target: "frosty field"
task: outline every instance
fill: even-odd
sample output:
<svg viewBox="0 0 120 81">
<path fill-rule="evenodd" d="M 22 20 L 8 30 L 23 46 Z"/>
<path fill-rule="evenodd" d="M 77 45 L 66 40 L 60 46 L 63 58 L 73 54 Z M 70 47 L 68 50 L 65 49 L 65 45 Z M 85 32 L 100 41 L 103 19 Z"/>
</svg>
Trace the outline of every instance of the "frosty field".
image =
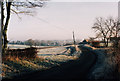
<svg viewBox="0 0 120 81">
<path fill-rule="evenodd" d="M 64 47 L 55 47 L 51 48 L 43 49 L 38 50 L 38 55 L 44 55 L 55 54 L 59 54 L 65 52 L 67 49 Z"/>
</svg>

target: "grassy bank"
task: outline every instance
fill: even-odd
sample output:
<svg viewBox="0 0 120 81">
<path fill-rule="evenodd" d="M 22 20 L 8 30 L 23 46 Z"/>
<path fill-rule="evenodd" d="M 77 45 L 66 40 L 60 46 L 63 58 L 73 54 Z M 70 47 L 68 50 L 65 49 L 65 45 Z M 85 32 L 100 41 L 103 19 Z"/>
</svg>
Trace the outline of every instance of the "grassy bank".
<svg viewBox="0 0 120 81">
<path fill-rule="evenodd" d="M 3 56 L 2 71 L 2 77 L 5 78 L 12 78 L 14 76 L 20 75 L 32 72 L 39 70 L 43 70 L 48 69 L 55 66 L 60 65 L 62 63 L 66 62 L 70 60 L 74 60 L 78 59 L 78 56 L 73 55 L 69 55 L 69 51 L 66 51 L 65 54 L 61 55 L 53 55 L 55 54 L 48 56 L 41 56 L 37 57 L 37 56 L 33 58 L 23 57 L 22 55 L 22 57 L 17 54 L 18 55 L 11 55 Z M 80 52 L 76 52 L 74 53 L 78 53 Z M 68 55 L 66 54 L 67 52 L 68 54 Z"/>
</svg>

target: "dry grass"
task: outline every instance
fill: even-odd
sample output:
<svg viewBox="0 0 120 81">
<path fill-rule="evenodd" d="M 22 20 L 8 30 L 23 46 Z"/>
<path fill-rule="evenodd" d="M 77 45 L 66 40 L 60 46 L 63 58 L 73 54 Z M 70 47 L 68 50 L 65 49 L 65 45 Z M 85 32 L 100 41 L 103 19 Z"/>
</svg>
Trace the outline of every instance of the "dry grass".
<svg viewBox="0 0 120 81">
<path fill-rule="evenodd" d="M 119 75 L 120 77 L 120 46 L 119 44 L 119 48 L 115 49 L 116 56 L 115 57 L 117 62 L 117 66 Z"/>
<path fill-rule="evenodd" d="M 116 69 L 115 73 L 117 76 L 118 79 L 120 76 L 120 44 L 119 42 L 118 48 L 114 47 L 113 47 L 108 50 L 107 51 L 108 54 L 111 54 L 111 60 L 115 62 L 114 63 L 116 64 Z M 112 60 L 112 58 L 113 58 L 113 59 Z"/>
<path fill-rule="evenodd" d="M 15 75 L 21 74 L 26 72 L 27 73 L 38 70 L 48 69 L 54 66 L 59 65 L 64 62 L 66 62 L 70 60 L 76 60 L 77 58 L 77 57 L 62 55 L 58 55 L 54 56 L 42 56 L 35 58 L 29 59 L 24 57 L 24 58 L 13 56 L 11 56 L 3 57 L 3 61 L 2 66 L 3 66 L 2 71 L 2 76 L 7 78 L 8 76 L 8 78 Z"/>
<path fill-rule="evenodd" d="M 15 75 L 24 73 L 25 72 L 29 72 L 40 69 L 43 70 L 41 69 L 46 69 L 48 68 L 43 65 L 39 65 L 33 62 L 37 61 L 38 63 L 46 60 L 43 59 L 45 58 L 41 58 L 35 57 L 37 58 L 32 58 L 28 59 L 30 58 L 25 58 L 24 56 L 24 58 L 13 56 L 8 55 L 10 56 L 5 56 L 1 59 L 3 59 L 2 63 L 3 61 L 2 66 L 2 76 L 5 77 L 10 77 Z"/>
</svg>

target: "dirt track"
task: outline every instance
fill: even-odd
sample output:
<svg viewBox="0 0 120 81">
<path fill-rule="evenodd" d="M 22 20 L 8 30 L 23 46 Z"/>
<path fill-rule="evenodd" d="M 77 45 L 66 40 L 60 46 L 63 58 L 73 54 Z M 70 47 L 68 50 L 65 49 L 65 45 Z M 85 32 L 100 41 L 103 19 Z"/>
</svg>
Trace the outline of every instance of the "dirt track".
<svg viewBox="0 0 120 81">
<path fill-rule="evenodd" d="M 24 76 L 20 76 L 16 78 L 12 79 L 12 81 L 15 80 L 22 80 L 20 81 L 24 80 L 31 81 L 37 80 L 42 81 L 46 80 L 50 81 L 51 79 L 51 81 L 56 80 L 86 80 L 86 76 L 88 73 L 90 69 L 94 64 L 96 60 L 96 56 L 92 51 L 88 51 L 88 50 L 84 48 L 80 48 L 82 49 L 82 53 L 80 57 L 80 59 L 74 61 L 70 61 L 61 65 L 62 66 L 57 66 L 45 71 L 42 71 L 38 72 L 40 71 Z M 4 79 L 3 81 L 5 81 Z"/>
</svg>

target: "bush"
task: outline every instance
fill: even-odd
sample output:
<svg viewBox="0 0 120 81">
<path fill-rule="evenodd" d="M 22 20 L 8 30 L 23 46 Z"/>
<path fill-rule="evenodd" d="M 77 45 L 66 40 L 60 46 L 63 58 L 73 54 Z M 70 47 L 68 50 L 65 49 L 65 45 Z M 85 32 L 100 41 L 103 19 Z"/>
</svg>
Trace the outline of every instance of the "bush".
<svg viewBox="0 0 120 81">
<path fill-rule="evenodd" d="M 7 56 L 13 56 L 23 58 L 33 58 L 37 57 L 37 48 L 31 47 L 30 48 L 20 49 L 8 49 L 6 54 L 4 55 Z"/>
</svg>

